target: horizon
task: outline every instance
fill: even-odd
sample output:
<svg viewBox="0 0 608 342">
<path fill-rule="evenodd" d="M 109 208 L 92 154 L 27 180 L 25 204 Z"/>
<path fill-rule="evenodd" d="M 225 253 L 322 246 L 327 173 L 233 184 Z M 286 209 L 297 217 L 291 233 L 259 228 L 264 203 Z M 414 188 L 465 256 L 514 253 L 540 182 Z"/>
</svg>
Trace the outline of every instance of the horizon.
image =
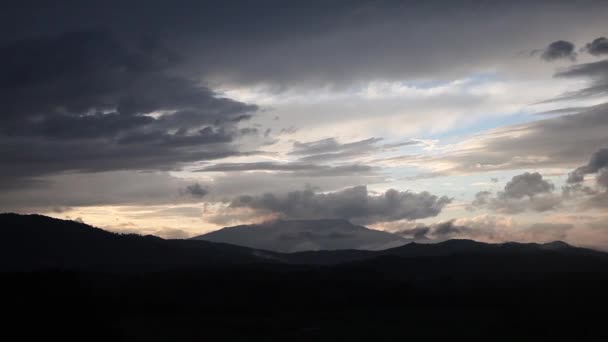
<svg viewBox="0 0 608 342">
<path fill-rule="evenodd" d="M 56 2 L 56 7 L 15 2 L 2 11 L 0 38 L 1 101 L 5 106 L 0 118 L 0 212 L 31 213 L 82 222 L 114 232 L 183 239 L 237 225 L 250 225 L 276 220 L 340 219 L 412 240 L 422 237 L 432 240 L 467 239 L 488 243 L 561 241 L 576 246 L 608 251 L 608 29 L 605 23 L 608 3 L 601 1 L 512 1 L 506 2 L 464 1 L 444 2 L 354 1 L 291 3 L 272 1 L 254 4 L 240 1 L 154 1 L 142 3 L 114 1 Z"/>
<path fill-rule="evenodd" d="M 463 238 L 432 239 L 425 237 L 417 239 L 408 239 L 394 233 L 385 232 L 399 238 L 403 239 L 403 243 L 395 246 L 381 249 L 350 248 L 340 249 L 342 248 L 328 249 L 321 248 L 319 249 L 308 249 L 289 251 L 272 250 L 273 252 L 284 253 L 294 253 L 324 251 L 344 251 L 348 250 L 375 251 L 383 251 L 412 244 L 418 244 L 422 245 L 433 244 L 440 244 L 452 241 L 469 241 L 483 244 L 498 245 L 507 245 L 511 244 L 524 245 L 537 245 L 541 246 L 556 245 L 578 248 L 585 248 L 584 246 L 579 246 L 573 245 L 561 240 L 556 240 L 545 242 L 504 241 L 500 242 L 484 242 L 473 239 Z M 280 222 L 308 222 L 331 221 L 340 221 L 369 230 L 384 232 L 384 231 L 371 228 L 361 225 L 355 225 L 346 219 L 322 219 L 302 220 L 276 219 L 255 224 L 247 225 L 241 225 L 225 227 L 220 229 L 191 237 L 164 238 L 160 236 L 152 234 L 143 235 L 136 232 L 117 232 L 90 225 L 82 221 L 78 220 L 59 218 L 38 214 L 24 214 L 8 212 L 2 212 L 0 215 L 35 216 L 80 224 L 93 228 L 120 235 L 135 235 L 143 237 L 152 236 L 166 240 L 180 240 L 193 239 L 212 242 L 215 241 L 204 238 L 207 234 L 219 232 L 225 229 L 244 227 L 251 228 L 255 226 L 263 226 L 273 224 Z M 231 244 L 243 247 L 248 247 L 247 245 L 230 242 L 220 242 L 224 244 Z M 593 250 L 600 252 L 608 252 L 608 250 L 597 249 L 593 248 L 587 248 Z M 259 249 L 264 251 L 268 251 L 271 249 L 263 249 L 252 247 L 254 249 Z"/>
</svg>

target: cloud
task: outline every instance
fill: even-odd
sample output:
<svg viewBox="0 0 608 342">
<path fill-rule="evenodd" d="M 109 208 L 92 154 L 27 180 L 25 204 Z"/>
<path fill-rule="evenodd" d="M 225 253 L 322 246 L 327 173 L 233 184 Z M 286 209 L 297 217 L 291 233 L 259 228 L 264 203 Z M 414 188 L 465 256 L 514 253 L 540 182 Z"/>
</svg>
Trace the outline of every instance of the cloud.
<svg viewBox="0 0 608 342">
<path fill-rule="evenodd" d="M 582 196 L 583 200 L 583 208 L 604 208 L 608 207 L 608 148 L 601 148 L 592 155 L 588 163 L 575 169 L 569 173 L 567 181 L 568 185 L 564 187 L 564 196 L 572 196 L 570 197 Z M 582 184 L 585 180 L 585 175 L 596 174 L 595 182 L 596 188 L 592 188 Z"/>
<path fill-rule="evenodd" d="M 191 56 L 182 68 L 191 73 L 198 72 L 217 82 L 254 84 L 269 83 L 284 85 L 342 83 L 364 79 L 443 78 L 450 75 L 467 73 L 474 69 L 487 69 L 501 63 L 504 58 L 555 36 L 570 37 L 575 26 L 579 35 L 591 34 L 605 28 L 606 3 L 599 1 L 584 2 L 572 1 L 525 1 L 486 3 L 469 0 L 409 2 L 383 1 L 371 4 L 366 0 L 337 2 L 313 1 L 297 5 L 276 0 L 261 3 L 183 0 L 178 7 L 170 1 L 153 0 L 144 8 L 138 3 L 110 0 L 101 5 L 97 2 L 84 0 L 76 3 L 61 2 L 52 7 L 38 6 L 35 15 L 20 6 L 6 6 L 0 28 L 0 41 L 16 37 L 36 36 L 42 32 L 59 33 L 89 26 L 111 27 L 124 41 L 139 35 L 153 35 L 162 37 L 184 55 Z"/>
<path fill-rule="evenodd" d="M 90 172 L 121 170 L 173 169 L 185 162 L 220 158 L 242 153 L 232 142 L 237 137 L 250 132 L 237 126 L 258 111 L 256 106 L 221 97 L 210 89 L 200 85 L 198 81 L 174 74 L 170 70 L 179 65 L 182 59 L 157 41 L 133 40 L 127 42 L 105 30 L 91 29 L 16 40 L 0 44 L 0 73 L 5 76 L 0 81 L 0 101 L 3 105 L 0 121 L 0 157 L 7 166 L 0 172 L 4 181 L 69 171 Z"/>
<path fill-rule="evenodd" d="M 512 241 L 521 242 L 549 242 L 557 240 L 566 240 L 569 232 L 575 228 L 572 224 L 562 223 L 553 223 L 543 222 L 521 227 L 517 227 L 515 223 L 509 218 L 502 216 L 483 215 L 470 218 L 453 219 L 428 225 L 420 225 L 412 229 L 400 231 L 399 234 L 408 237 L 412 237 L 416 240 L 424 241 L 429 240 L 442 241 L 448 239 L 461 238 L 496 243 L 500 243 Z"/>
<path fill-rule="evenodd" d="M 396 233 L 415 240 L 421 240 L 428 239 L 427 235 L 431 232 L 431 228 L 427 226 L 417 226 L 417 227 L 410 229 L 398 231 Z"/>
<path fill-rule="evenodd" d="M 552 192 L 554 189 L 554 185 L 543 179 L 542 175 L 537 172 L 533 173 L 526 172 L 522 174 L 514 176 L 504 187 L 504 191 L 499 194 L 505 198 L 514 198 L 519 199 L 525 197 L 525 196 L 532 197 L 539 194 L 548 193 Z"/>
<path fill-rule="evenodd" d="M 414 228 L 395 231 L 396 233 L 405 237 L 414 239 L 416 241 L 441 241 L 454 238 L 463 238 L 476 239 L 484 241 L 499 241 L 503 236 L 512 230 L 513 223 L 509 220 L 503 217 L 485 215 L 467 219 L 452 219 L 445 221 L 433 223 L 429 225 L 421 224 L 417 224 Z"/>
<path fill-rule="evenodd" d="M 192 180 L 175 177 L 167 172 L 108 171 L 93 173 L 66 173 L 45 177 L 43 182 L 18 188 L 6 188 L 0 191 L 0 210 L 26 212 L 53 212 L 60 208 L 64 211 L 79 207 L 107 205 L 156 205 L 198 201 L 201 199 L 190 196 L 183 196 L 183 190 L 192 185 Z"/>
<path fill-rule="evenodd" d="M 589 53 L 595 56 L 599 56 L 604 54 L 608 54 L 608 38 L 604 37 L 600 37 L 600 38 L 595 39 L 591 42 L 586 44 L 584 50 Z"/>
<path fill-rule="evenodd" d="M 373 174 L 371 173 L 376 169 L 367 165 L 356 164 L 332 166 L 296 162 L 292 163 L 258 162 L 251 163 L 220 163 L 196 170 L 195 172 L 231 172 L 254 171 L 268 171 L 287 172 L 296 177 L 324 177 Z"/>
<path fill-rule="evenodd" d="M 569 174 L 567 181 L 569 183 L 578 183 L 584 180 L 585 175 L 590 174 L 594 174 L 604 170 L 608 168 L 608 148 L 601 148 L 592 155 L 589 161 L 586 165 L 579 167 Z"/>
<path fill-rule="evenodd" d="M 309 142 L 299 142 L 297 141 L 293 143 L 293 149 L 287 155 L 299 156 L 299 161 L 304 162 L 311 162 L 334 161 L 342 159 L 348 159 L 371 155 L 380 152 L 394 150 L 402 146 L 415 145 L 421 143 L 418 141 L 407 141 L 399 143 L 377 145 L 384 139 L 380 138 L 370 138 L 348 143 L 340 143 L 336 138 L 328 138 Z"/>
<path fill-rule="evenodd" d="M 498 191 L 494 197 L 490 191 L 484 191 L 478 192 L 470 206 L 471 209 L 480 208 L 487 208 L 496 212 L 513 214 L 528 211 L 533 211 L 542 212 L 555 209 L 561 204 L 562 200 L 561 196 L 552 194 L 555 188 L 553 184 L 543 179 L 542 175 L 536 172 L 532 173 L 526 172 L 522 174 L 514 176 L 505 186 L 503 191 Z"/>
<path fill-rule="evenodd" d="M 567 59 L 573 61 L 576 59 L 575 47 L 573 43 L 563 40 L 559 40 L 554 42 L 550 44 L 542 51 L 541 58 L 546 61 L 552 61 L 560 59 Z"/>
<path fill-rule="evenodd" d="M 205 197 L 208 193 L 208 190 L 202 187 L 199 183 L 195 183 L 186 187 L 184 191 L 193 197 L 197 198 L 201 198 Z"/>
<path fill-rule="evenodd" d="M 517 125 L 508 126 L 487 131 L 452 146 L 444 152 L 433 156 L 423 156 L 409 162 L 414 162 L 420 165 L 431 165 L 436 162 L 442 165 L 443 170 L 437 171 L 441 174 L 455 174 L 474 173 L 501 170 L 514 170 L 532 168 L 569 168 L 575 165 L 579 165 L 595 151 L 606 143 L 606 131 L 608 131 L 608 104 L 600 104 L 586 109 L 576 114 L 559 116 Z"/>
<path fill-rule="evenodd" d="M 368 223 L 394 221 L 405 219 L 411 220 L 437 216 L 445 206 L 451 202 L 450 198 L 444 196 L 439 197 L 426 192 L 416 193 L 391 189 L 382 194 L 376 195 L 368 193 L 367 186 L 358 186 L 339 191 L 328 193 L 317 193 L 310 189 L 292 192 L 282 195 L 267 193 L 261 196 L 240 196 L 230 202 L 230 208 L 247 208 L 263 214 L 272 213 L 288 219 L 305 219 L 338 218 L 348 219 L 360 223 Z"/>
<path fill-rule="evenodd" d="M 582 89 L 564 94 L 553 100 L 567 100 L 582 99 L 596 96 L 600 96 L 608 94 L 608 60 L 603 60 L 601 61 L 574 65 L 556 74 L 555 77 L 568 78 L 586 78 L 591 80 L 591 85 Z"/>
</svg>

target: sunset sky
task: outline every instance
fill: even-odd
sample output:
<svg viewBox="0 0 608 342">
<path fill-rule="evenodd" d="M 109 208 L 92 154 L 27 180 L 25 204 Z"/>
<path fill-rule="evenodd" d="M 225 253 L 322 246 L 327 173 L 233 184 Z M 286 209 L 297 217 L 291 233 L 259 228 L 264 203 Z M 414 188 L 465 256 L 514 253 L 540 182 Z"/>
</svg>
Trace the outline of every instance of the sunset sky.
<svg viewBox="0 0 608 342">
<path fill-rule="evenodd" d="M 342 218 L 361 225 L 414 237 L 418 234 L 437 239 L 460 237 L 490 242 L 563 240 L 581 246 L 608 250 L 608 1 L 305 1 L 153 1 L 45 2 L 18 1 L 0 12 L 0 206 L 0 211 L 41 214 L 78 220 L 113 231 L 183 238 L 233 225 L 260 222 L 276 218 L 293 219 Z"/>
</svg>

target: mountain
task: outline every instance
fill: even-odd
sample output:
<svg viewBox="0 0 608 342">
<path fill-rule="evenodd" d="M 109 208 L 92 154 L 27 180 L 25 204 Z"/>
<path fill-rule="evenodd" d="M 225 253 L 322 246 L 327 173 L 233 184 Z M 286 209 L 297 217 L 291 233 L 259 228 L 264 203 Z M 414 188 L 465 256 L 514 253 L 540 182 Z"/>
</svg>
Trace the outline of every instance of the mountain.
<svg viewBox="0 0 608 342">
<path fill-rule="evenodd" d="M 354 249 L 359 250 L 381 250 L 403 245 L 410 241 L 397 235 L 352 224 L 348 220 L 334 219 L 325 219 L 321 220 L 280 220 L 259 224 L 233 226 L 191 238 L 196 240 L 226 243 L 253 248 L 287 253 L 303 251 L 338 250 Z"/>
<path fill-rule="evenodd" d="M 113 233 L 81 223 L 38 215 L 0 214 L 0 270 L 12 270 L 23 271 L 49 269 L 121 271 L 157 271 L 202 268 L 222 268 L 238 266 L 282 265 L 281 267 L 292 265 L 318 266 L 359 265 L 383 268 L 388 265 L 395 268 L 389 271 L 407 272 L 434 270 L 443 272 L 448 264 L 459 269 L 479 270 L 491 267 L 518 269 L 534 267 L 541 269 L 573 270 L 586 269 L 588 265 L 596 266 L 596 262 L 608 262 L 608 254 L 572 246 L 560 241 L 545 244 L 519 243 L 488 244 L 469 240 L 449 240 L 433 244 L 408 243 L 397 236 L 355 225 L 343 220 L 281 221 L 260 225 L 230 227 L 189 240 L 165 240 L 158 237 Z M 285 253 L 269 251 L 265 249 L 294 251 L 313 248 L 322 250 Z M 398 247 L 376 250 L 371 249 L 400 244 Z M 413 263 L 406 268 L 395 264 Z M 278 246 L 271 246 L 275 240 Z"/>
<path fill-rule="evenodd" d="M 158 237 L 114 234 L 85 224 L 37 215 L 0 214 L 0 302 L 7 315 L 5 336 L 11 336 L 11 329 L 25 340 L 33 340 L 37 332 L 63 340 L 138 341 L 198 341 L 211 339 L 244 341 L 349 339 L 354 340 L 438 339 L 495 340 L 604 341 L 607 336 L 603 316 L 594 309 L 608 306 L 608 254 L 572 246 L 560 241 L 545 244 L 517 243 L 488 244 L 469 240 L 450 240 L 434 244 L 411 243 L 383 250 L 332 250 L 283 253 L 199 240 L 165 240 Z M 264 229 L 250 229 L 262 235 Z"/>
<path fill-rule="evenodd" d="M 153 236 L 141 236 L 133 234 L 116 234 L 78 222 L 56 219 L 39 215 L 0 214 L 0 270 L 74 269 L 117 270 L 161 270 L 181 268 L 239 265 L 264 262 L 273 262 L 273 253 L 237 246 L 192 240 L 166 240 Z"/>
</svg>

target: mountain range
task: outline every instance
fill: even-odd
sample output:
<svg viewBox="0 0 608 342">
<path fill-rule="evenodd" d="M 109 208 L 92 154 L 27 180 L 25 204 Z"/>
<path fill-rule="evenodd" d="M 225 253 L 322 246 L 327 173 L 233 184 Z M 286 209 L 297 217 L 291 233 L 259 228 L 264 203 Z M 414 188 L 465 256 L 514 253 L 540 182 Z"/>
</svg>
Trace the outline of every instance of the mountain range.
<svg viewBox="0 0 608 342">
<path fill-rule="evenodd" d="M 122 271 L 158 271 L 179 269 L 210 268 L 250 265 L 334 265 L 370 262 L 380 259 L 405 260 L 421 259 L 425 263 L 436 258 L 455 260 L 459 258 L 468 259 L 458 267 L 483 267 L 483 263 L 490 265 L 492 260 L 507 261 L 517 267 L 528 269 L 534 265 L 546 263 L 545 269 L 568 269 L 576 265 L 578 271 L 608 260 L 608 254 L 592 250 L 574 247 L 560 241 L 545 244 L 519 243 L 488 244 L 469 240 L 450 240 L 433 244 L 409 242 L 392 234 L 376 231 L 341 220 L 283 221 L 260 225 L 230 227 L 191 239 L 181 240 L 167 240 L 154 236 L 143 236 L 132 234 L 117 234 L 77 222 L 35 215 L 0 214 L 0 225 L 3 237 L 0 241 L 0 269 L 13 271 L 55 269 Z M 563 258 L 568 258 L 568 263 L 551 262 Z M 291 252 L 287 253 L 266 250 L 271 248 Z M 363 245 L 367 250 L 351 248 Z M 361 245 L 363 240 L 375 243 Z M 270 245 L 276 241 L 277 247 Z"/>
<path fill-rule="evenodd" d="M 60 340 L 117 341 L 185 341 L 218 340 L 253 341 L 442 339 L 461 338 L 468 341 L 504 340 L 595 341 L 605 340 L 604 316 L 593 311 L 608 306 L 608 253 L 570 246 L 563 242 L 490 244 L 467 240 L 450 240 L 433 244 L 407 243 L 396 247 L 378 250 L 336 249 L 285 253 L 196 239 L 167 240 L 152 236 L 113 233 L 81 223 L 36 215 L 0 214 L 0 301 L 7 316 L 3 323 L 4 335 L 33 341 L 39 333 Z M 393 238 L 343 221 L 283 221 L 269 226 L 235 227 L 205 237 L 219 240 L 269 232 L 268 236 L 250 240 L 229 240 L 254 246 L 265 246 L 283 235 L 281 227 L 287 227 L 285 234 L 307 241 L 304 246 L 288 238 L 279 247 L 286 250 L 306 248 L 339 248 L 358 243 L 359 239 L 339 236 L 351 230 L 356 237 L 371 233 L 380 246 Z M 300 234 L 308 224 L 315 224 L 315 234 Z M 328 233 L 321 228 L 330 226 Z"/>
</svg>

